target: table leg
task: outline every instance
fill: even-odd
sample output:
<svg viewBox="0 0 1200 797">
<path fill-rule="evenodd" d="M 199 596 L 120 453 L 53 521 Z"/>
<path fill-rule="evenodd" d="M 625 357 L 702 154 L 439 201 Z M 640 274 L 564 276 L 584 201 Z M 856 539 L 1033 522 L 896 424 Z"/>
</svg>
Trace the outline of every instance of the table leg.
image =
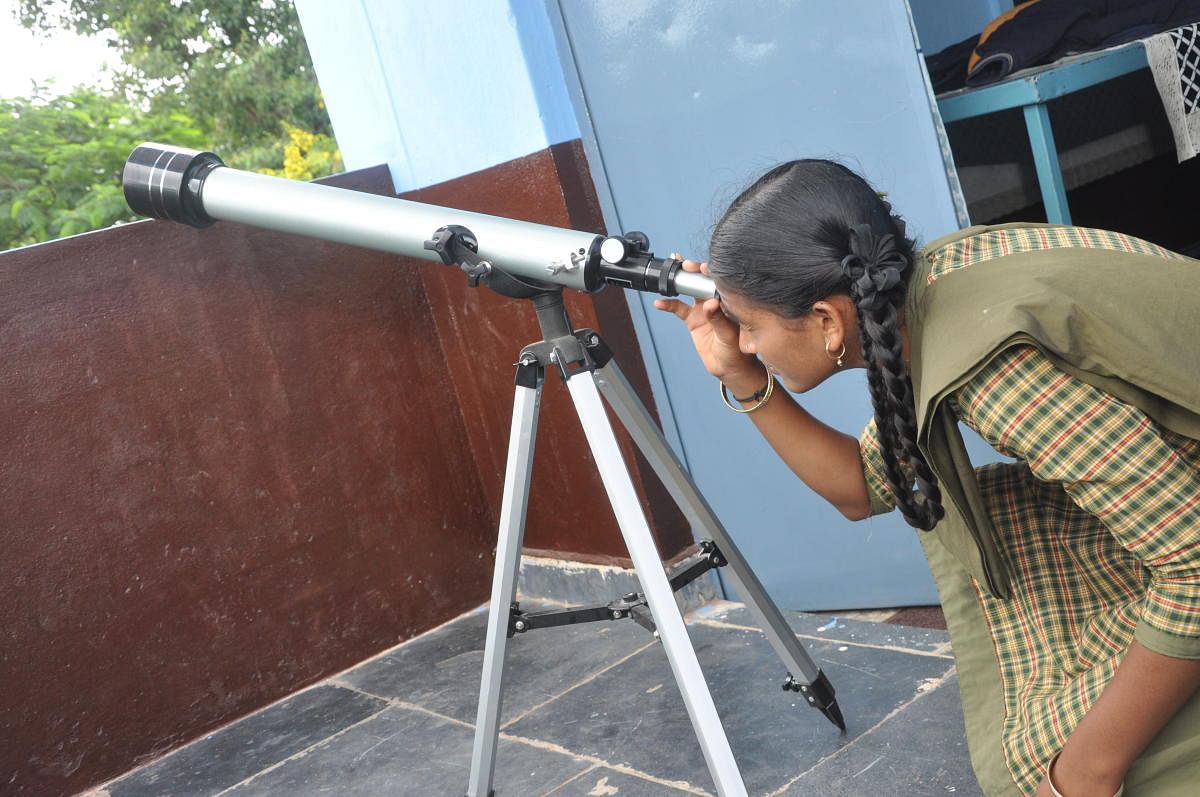
<svg viewBox="0 0 1200 797">
<path fill-rule="evenodd" d="M 1028 132 L 1041 192 L 1048 222 L 1058 224 L 1072 224 L 1061 170 L 1047 108 L 1044 104 L 1034 103 L 1023 107 Z"/>
</svg>

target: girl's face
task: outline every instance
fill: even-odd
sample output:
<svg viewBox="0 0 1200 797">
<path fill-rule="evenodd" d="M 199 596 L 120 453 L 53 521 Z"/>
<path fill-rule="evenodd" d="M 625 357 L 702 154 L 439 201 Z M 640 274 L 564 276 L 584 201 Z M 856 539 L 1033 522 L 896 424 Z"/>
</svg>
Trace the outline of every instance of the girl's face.
<svg viewBox="0 0 1200 797">
<path fill-rule="evenodd" d="M 837 370 L 834 358 L 826 354 L 826 343 L 832 355 L 837 355 L 846 336 L 844 309 L 854 310 L 846 297 L 833 297 L 828 301 L 818 302 L 810 313 L 797 318 L 786 318 L 735 293 L 722 290 L 720 294 L 721 308 L 726 317 L 739 326 L 739 347 L 743 353 L 755 355 L 764 363 L 770 373 L 777 375 L 790 392 L 803 393 L 818 385 Z M 849 344 L 843 367 L 853 367 Z"/>
</svg>

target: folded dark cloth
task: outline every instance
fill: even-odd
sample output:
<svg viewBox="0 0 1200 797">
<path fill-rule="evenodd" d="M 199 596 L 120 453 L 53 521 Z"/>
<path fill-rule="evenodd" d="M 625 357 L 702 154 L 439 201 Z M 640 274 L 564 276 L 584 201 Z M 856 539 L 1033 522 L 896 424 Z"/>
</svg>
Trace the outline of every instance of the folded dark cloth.
<svg viewBox="0 0 1200 797">
<path fill-rule="evenodd" d="M 965 86 L 981 86 L 996 82 L 1019 70 L 1052 62 L 1066 55 L 1112 46 L 1200 20 L 1200 0 L 1027 0 L 989 23 L 982 33 L 953 45 L 926 59 L 935 92 L 940 93 Z"/>
<path fill-rule="evenodd" d="M 926 57 L 926 64 L 933 90 L 937 94 L 962 88 L 966 86 L 967 65 L 979 40 L 979 34 L 975 34 L 960 42 L 949 46 L 937 53 Z"/>
</svg>

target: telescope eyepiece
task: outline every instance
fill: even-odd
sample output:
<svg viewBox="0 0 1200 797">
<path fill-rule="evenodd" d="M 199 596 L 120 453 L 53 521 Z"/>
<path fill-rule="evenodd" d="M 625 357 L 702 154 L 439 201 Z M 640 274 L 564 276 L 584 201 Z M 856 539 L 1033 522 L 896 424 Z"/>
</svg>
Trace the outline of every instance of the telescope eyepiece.
<svg viewBox="0 0 1200 797">
<path fill-rule="evenodd" d="M 213 153 L 153 143 L 146 143 L 136 147 L 126 161 L 122 178 L 125 198 L 131 209 L 142 215 L 184 223 L 197 228 L 207 227 L 216 221 L 204 211 L 202 196 L 204 179 L 214 169 L 225 164 Z"/>
</svg>

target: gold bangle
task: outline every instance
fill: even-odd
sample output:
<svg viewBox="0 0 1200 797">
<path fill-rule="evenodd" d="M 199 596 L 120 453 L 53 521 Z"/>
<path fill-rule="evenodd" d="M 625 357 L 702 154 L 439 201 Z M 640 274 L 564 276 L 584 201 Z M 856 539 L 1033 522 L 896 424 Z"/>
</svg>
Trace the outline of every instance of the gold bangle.
<svg viewBox="0 0 1200 797">
<path fill-rule="evenodd" d="M 775 382 L 774 376 L 768 375 L 768 382 L 761 398 L 752 406 L 744 408 L 740 408 L 736 407 L 731 403 L 727 394 L 727 389 L 723 382 L 719 382 L 720 388 L 720 393 L 722 400 L 728 408 L 737 413 L 742 414 L 746 414 L 754 411 L 766 404 L 773 394 Z"/>
</svg>

